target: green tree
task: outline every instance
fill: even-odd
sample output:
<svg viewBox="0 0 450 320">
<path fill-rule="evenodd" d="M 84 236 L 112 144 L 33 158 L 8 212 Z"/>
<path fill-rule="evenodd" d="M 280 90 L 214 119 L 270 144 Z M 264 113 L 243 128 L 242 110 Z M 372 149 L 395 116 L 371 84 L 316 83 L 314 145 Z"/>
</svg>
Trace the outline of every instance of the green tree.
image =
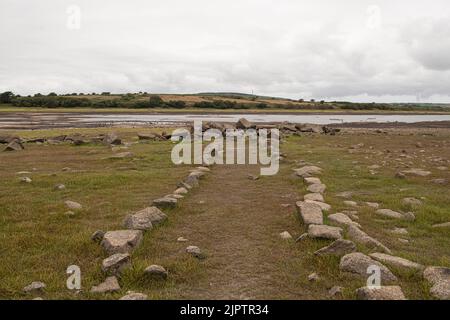
<svg viewBox="0 0 450 320">
<path fill-rule="evenodd" d="M 14 95 L 11 91 L 7 91 L 0 94 L 0 103 L 11 103 L 14 96 Z"/>
</svg>

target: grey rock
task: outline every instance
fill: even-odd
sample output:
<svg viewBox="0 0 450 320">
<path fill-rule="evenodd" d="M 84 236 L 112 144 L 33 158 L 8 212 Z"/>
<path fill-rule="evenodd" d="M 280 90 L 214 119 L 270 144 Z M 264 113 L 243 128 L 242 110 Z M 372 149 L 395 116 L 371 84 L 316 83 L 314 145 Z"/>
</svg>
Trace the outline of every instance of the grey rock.
<svg viewBox="0 0 450 320">
<path fill-rule="evenodd" d="M 342 297 L 344 288 L 340 286 L 334 286 L 328 291 L 328 295 L 333 298 L 336 297 Z"/>
<path fill-rule="evenodd" d="M 123 270 L 131 265 L 131 258 L 129 254 L 125 253 L 118 253 L 116 254 L 109 256 L 111 257 L 105 258 L 102 262 L 102 270 L 106 273 L 113 275 L 117 275 L 121 273 Z"/>
<path fill-rule="evenodd" d="M 314 166 L 305 166 L 303 167 L 298 169 L 294 169 L 294 171 L 296 174 L 297 175 L 304 178 L 309 177 L 316 175 L 320 175 L 322 173 L 322 169 L 320 167 Z"/>
<path fill-rule="evenodd" d="M 404 215 L 402 213 L 398 212 L 388 209 L 378 209 L 377 211 L 376 209 L 376 214 L 386 217 L 396 219 L 403 219 L 404 217 Z"/>
<path fill-rule="evenodd" d="M 359 277 L 367 279 L 369 277 L 368 270 L 370 266 L 376 266 L 380 268 L 382 282 L 393 282 L 397 281 L 396 276 L 385 266 L 377 261 L 376 261 L 368 256 L 358 252 L 354 252 L 356 253 L 351 253 L 344 256 L 341 259 L 339 267 L 341 271 L 350 273 Z"/>
<path fill-rule="evenodd" d="M 168 275 L 168 274 L 167 270 L 163 267 L 158 265 L 152 265 L 148 267 L 147 267 L 144 272 L 145 276 L 152 279 L 167 279 Z"/>
<path fill-rule="evenodd" d="M 358 206 L 357 202 L 353 201 L 351 201 L 348 200 L 343 202 L 344 204 L 344 205 L 352 207 L 356 207 Z"/>
<path fill-rule="evenodd" d="M 168 197 L 164 197 L 162 198 L 161 198 L 153 200 L 152 205 L 160 209 L 171 209 L 176 207 L 177 203 L 177 199 L 172 198 Z"/>
<path fill-rule="evenodd" d="M 254 128 L 255 126 L 255 125 L 251 123 L 251 122 L 244 118 L 240 118 L 236 124 L 236 128 L 239 129 L 247 129 Z"/>
<path fill-rule="evenodd" d="M 436 224 L 431 227 L 435 228 L 446 228 L 450 227 L 450 222 L 445 222 L 447 223 Z"/>
<path fill-rule="evenodd" d="M 102 241 L 101 244 L 104 248 L 109 254 L 122 253 L 129 253 L 142 242 L 142 231 L 138 230 L 118 230 L 116 231 L 110 231 L 106 232 Z"/>
<path fill-rule="evenodd" d="M 438 299 L 445 300 L 450 300 L 450 268 L 441 267 L 437 267 L 433 266 L 434 267 L 428 267 L 424 270 L 423 275 L 424 279 L 428 281 L 432 287 L 431 286 L 430 292 L 432 296 Z"/>
<path fill-rule="evenodd" d="M 421 200 L 411 197 L 406 198 L 402 199 L 402 204 L 406 206 L 413 207 L 418 207 L 422 205 L 423 204 Z"/>
<path fill-rule="evenodd" d="M 373 253 L 369 255 L 369 256 L 374 259 L 389 266 L 392 266 L 405 270 L 420 271 L 424 269 L 424 266 L 406 259 L 386 254 L 382 253 Z"/>
<path fill-rule="evenodd" d="M 324 202 L 324 199 L 322 194 L 318 193 L 309 193 L 304 196 L 304 201 L 311 200 L 309 201 L 313 201 Z"/>
<path fill-rule="evenodd" d="M 378 288 L 374 287 L 364 287 L 357 289 L 356 294 L 357 292 L 357 298 L 361 300 L 406 300 L 404 294 L 399 286 L 382 286 Z"/>
<path fill-rule="evenodd" d="M 350 240 L 338 239 L 329 245 L 318 250 L 314 253 L 315 255 L 324 256 L 330 255 L 335 256 L 339 256 L 339 257 L 356 251 L 356 245 L 351 241 Z"/>
<path fill-rule="evenodd" d="M 186 252 L 196 258 L 200 259 L 204 259 L 205 257 L 205 256 L 201 251 L 199 247 L 195 246 L 189 246 L 186 248 Z"/>
<path fill-rule="evenodd" d="M 315 177 L 305 177 L 304 180 L 307 184 L 322 184 L 321 180 L 319 178 Z"/>
<path fill-rule="evenodd" d="M 321 207 L 316 204 L 300 201 L 296 203 L 296 205 L 297 209 L 303 221 L 303 223 L 307 225 L 314 224 L 318 225 L 323 224 L 323 215 Z"/>
<path fill-rule="evenodd" d="M 292 239 L 292 238 L 291 234 L 287 231 L 285 231 L 279 234 L 282 239 Z"/>
<path fill-rule="evenodd" d="M 323 211 L 327 211 L 331 210 L 331 206 L 328 204 L 323 202 L 310 200 L 305 200 L 304 202 L 308 203 L 312 203 L 318 205 Z"/>
<path fill-rule="evenodd" d="M 61 191 L 59 190 L 64 190 L 66 188 L 64 184 L 57 184 L 56 186 L 55 184 L 54 190 Z"/>
<path fill-rule="evenodd" d="M 129 229 L 139 230 L 143 230 L 143 231 L 152 229 L 153 225 L 158 225 L 162 223 L 167 219 L 167 215 L 165 214 L 156 207 L 148 207 L 134 214 L 126 216 L 124 223 L 124 226 Z"/>
<path fill-rule="evenodd" d="M 3 151 L 9 152 L 12 151 L 19 151 L 24 150 L 24 146 L 23 145 L 20 141 L 14 140 L 9 143 Z"/>
<path fill-rule="evenodd" d="M 23 288 L 23 290 L 25 293 L 36 294 L 40 294 L 44 292 L 46 287 L 46 284 L 42 282 L 38 281 L 35 281 Z"/>
<path fill-rule="evenodd" d="M 76 202 L 68 200 L 64 202 L 66 207 L 71 210 L 81 210 L 83 208 L 82 205 Z"/>
<path fill-rule="evenodd" d="M 319 193 L 323 194 L 325 192 L 326 188 L 327 187 L 323 184 L 313 184 L 307 187 L 307 191 L 311 192 L 312 193 Z"/>
<path fill-rule="evenodd" d="M 103 143 L 110 145 L 119 145 L 123 143 L 116 133 L 108 133 L 104 136 L 103 141 Z"/>
<path fill-rule="evenodd" d="M 359 223 L 355 222 L 348 217 L 348 216 L 343 213 L 336 213 L 328 216 L 328 220 L 335 224 L 343 226 L 348 226 L 353 225 L 359 227 L 360 227 Z"/>
<path fill-rule="evenodd" d="M 119 300 L 147 300 L 148 298 L 148 296 L 146 294 L 134 292 L 132 291 L 128 291 L 126 295 L 120 298 Z"/>
<path fill-rule="evenodd" d="M 403 174 L 407 176 L 410 175 L 410 176 L 414 176 L 425 177 L 431 175 L 431 173 L 432 172 L 421 169 L 408 169 L 410 170 L 405 170 L 401 172 Z"/>
<path fill-rule="evenodd" d="M 183 194 L 187 194 L 188 192 L 188 190 L 186 188 L 182 187 L 177 189 L 174 192 L 174 194 L 183 195 Z"/>
<path fill-rule="evenodd" d="M 320 278 L 317 273 L 313 272 L 315 273 L 313 273 L 308 276 L 308 280 L 312 282 L 314 282 L 320 280 Z"/>
<path fill-rule="evenodd" d="M 103 239 L 105 234 L 105 232 L 101 230 L 99 230 L 95 231 L 91 236 L 91 239 L 92 241 L 100 243 Z"/>
<path fill-rule="evenodd" d="M 21 177 L 20 180 L 20 182 L 25 183 L 31 183 L 32 181 L 32 179 L 28 177 Z"/>
<path fill-rule="evenodd" d="M 114 276 L 109 276 L 111 277 L 107 277 L 105 281 L 96 286 L 93 286 L 90 291 L 92 293 L 111 293 L 116 292 L 120 290 L 120 286 L 116 277 Z"/>
<path fill-rule="evenodd" d="M 318 225 L 311 224 L 308 228 L 308 235 L 310 238 L 331 239 L 335 240 L 337 239 L 341 239 L 342 237 L 342 228 L 334 227 L 323 225 Z"/>
<path fill-rule="evenodd" d="M 373 238 L 368 235 L 363 231 L 357 227 L 352 225 L 348 227 L 348 231 L 347 234 L 349 238 L 358 243 L 362 244 L 371 249 L 375 249 L 380 250 L 386 253 L 391 254 L 391 250 L 384 245 L 379 241 Z"/>
</svg>

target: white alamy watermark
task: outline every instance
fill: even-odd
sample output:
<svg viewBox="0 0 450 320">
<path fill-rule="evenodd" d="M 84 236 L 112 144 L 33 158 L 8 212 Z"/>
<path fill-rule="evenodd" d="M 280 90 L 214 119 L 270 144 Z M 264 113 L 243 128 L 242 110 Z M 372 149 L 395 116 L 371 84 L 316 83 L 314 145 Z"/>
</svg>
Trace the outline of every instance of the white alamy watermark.
<svg viewBox="0 0 450 320">
<path fill-rule="evenodd" d="M 77 30 L 81 29 L 81 8 L 77 5 L 70 5 L 66 10 L 67 18 L 66 23 L 66 27 L 70 30 Z"/>
<path fill-rule="evenodd" d="M 69 276 L 66 281 L 66 285 L 69 290 L 80 290 L 81 288 L 81 270 L 79 266 L 75 265 L 71 265 L 67 268 L 66 272 Z"/>
<path fill-rule="evenodd" d="M 379 266 L 377 265 L 370 265 L 367 269 L 367 274 L 371 275 L 367 278 L 367 280 L 366 284 L 368 288 L 373 289 L 380 289 L 381 287 L 381 270 Z"/>
<path fill-rule="evenodd" d="M 174 164 L 205 164 L 209 165 L 216 164 L 225 164 L 229 165 L 236 164 L 240 164 L 261 165 L 260 174 L 267 176 L 277 174 L 279 169 L 279 129 L 227 129 L 223 131 L 216 129 L 209 129 L 203 132 L 203 126 L 201 121 L 194 121 L 193 132 L 186 129 L 178 129 L 173 132 L 171 140 L 178 143 L 172 150 L 171 157 Z M 204 142 L 211 142 L 205 146 Z"/>
</svg>

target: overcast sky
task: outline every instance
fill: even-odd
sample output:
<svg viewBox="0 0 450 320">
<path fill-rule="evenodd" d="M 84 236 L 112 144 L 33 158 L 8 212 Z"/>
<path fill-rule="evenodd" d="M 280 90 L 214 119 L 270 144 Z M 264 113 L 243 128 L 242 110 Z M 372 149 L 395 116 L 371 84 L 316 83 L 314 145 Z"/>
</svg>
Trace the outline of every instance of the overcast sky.
<svg viewBox="0 0 450 320">
<path fill-rule="evenodd" d="M 317 0 L 313 1 L 297 0 L 106 0 L 67 1 L 63 0 L 0 0 L 0 92 L 8 90 L 21 94 L 59 92 L 113 92 L 190 93 L 212 91 L 242 92 L 293 98 L 389 102 L 450 102 L 450 1 L 446 0 Z M 77 7 L 81 12 L 78 20 Z"/>
</svg>

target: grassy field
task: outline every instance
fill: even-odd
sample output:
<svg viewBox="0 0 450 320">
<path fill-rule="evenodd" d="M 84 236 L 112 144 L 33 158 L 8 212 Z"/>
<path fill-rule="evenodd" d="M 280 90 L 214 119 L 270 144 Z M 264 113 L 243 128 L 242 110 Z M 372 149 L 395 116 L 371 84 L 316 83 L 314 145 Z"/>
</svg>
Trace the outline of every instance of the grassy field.
<svg viewBox="0 0 450 320">
<path fill-rule="evenodd" d="M 279 232 L 288 231 L 296 238 L 305 231 L 293 205 L 306 193 L 305 185 L 292 171 L 301 159 L 324 168 L 321 179 L 328 186 L 324 199 L 333 207 L 331 213 L 347 210 L 357 210 L 363 230 L 385 244 L 397 255 L 427 265 L 450 266 L 450 232 L 448 228 L 436 229 L 431 225 L 450 221 L 450 196 L 447 185 L 437 185 L 430 181 L 436 178 L 450 179 L 450 130 L 432 132 L 393 130 L 387 135 L 358 131 L 331 136 L 316 135 L 287 138 L 281 149 L 288 156 L 281 166 L 279 174 L 254 181 L 247 178 L 247 174 L 257 174 L 258 168 L 254 166 L 215 166 L 199 187 L 183 199 L 179 208 L 168 211 L 169 219 L 165 224 L 146 233 L 144 242 L 132 255 L 133 267 L 125 272 L 120 280 L 122 289 L 118 294 L 94 296 L 88 290 L 105 278 L 99 267 L 106 255 L 101 248 L 89 239 L 94 230 L 111 230 L 119 228 L 126 214 L 149 206 L 150 200 L 172 192 L 177 182 L 188 173 L 190 166 L 174 166 L 170 160 L 171 142 L 137 143 L 136 129 L 115 129 L 125 141 L 132 143 L 127 150 L 112 151 L 110 147 L 98 145 L 75 146 L 67 145 L 27 145 L 24 151 L 0 154 L 0 231 L 2 260 L 0 264 L 0 299 L 31 299 L 21 289 L 32 281 L 44 281 L 47 285 L 46 299 L 117 299 L 129 289 L 145 293 L 152 299 L 196 298 L 201 299 L 228 298 L 285 299 L 328 299 L 328 289 L 335 285 L 344 286 L 344 298 L 355 299 L 354 290 L 365 283 L 338 272 L 338 259 L 318 258 L 312 253 L 330 242 L 307 239 L 298 243 L 279 239 Z M 413 210 L 416 216 L 415 222 L 385 220 L 376 215 L 363 201 L 378 202 L 383 208 L 411 211 L 400 202 L 403 197 L 415 197 L 424 201 L 423 205 Z M 391 268 L 399 278 L 399 283 L 409 299 L 429 299 L 428 287 L 418 274 L 407 273 Z M 70 129 L 7 132 L 30 138 L 79 132 L 89 135 L 96 135 L 109 129 Z M 65 288 L 66 268 L 72 264 L 81 266 L 83 291 L 77 295 Z M 166 282 L 148 281 L 142 275 L 143 269 L 150 264 L 161 264 L 169 270 L 169 278 Z M 431 171 L 432 176 L 401 179 L 395 178 L 395 173 L 407 167 L 421 168 Z M 201 262 L 184 253 L 186 245 L 197 245 L 206 253 L 207 259 Z M 64 200 L 79 201 L 85 208 L 74 216 L 65 216 Z M 347 208 L 337 194 L 344 191 L 353 191 L 352 199 L 360 204 L 357 209 Z M 105 159 L 114 152 L 131 151 L 135 157 L 118 160 Z M 19 182 L 18 171 L 27 171 L 33 182 L 29 184 Z M 409 236 L 398 236 L 388 231 L 395 227 L 408 228 Z M 321 279 L 316 282 L 309 282 L 307 276 L 316 271 Z M 67 189 L 60 191 L 52 190 L 57 183 L 64 183 Z M 176 239 L 182 236 L 190 241 L 181 244 Z M 409 243 L 399 242 L 398 237 L 408 238 Z M 348 149 L 359 143 L 365 144 L 356 149 Z M 361 252 L 370 252 L 367 248 L 359 247 Z"/>
</svg>

